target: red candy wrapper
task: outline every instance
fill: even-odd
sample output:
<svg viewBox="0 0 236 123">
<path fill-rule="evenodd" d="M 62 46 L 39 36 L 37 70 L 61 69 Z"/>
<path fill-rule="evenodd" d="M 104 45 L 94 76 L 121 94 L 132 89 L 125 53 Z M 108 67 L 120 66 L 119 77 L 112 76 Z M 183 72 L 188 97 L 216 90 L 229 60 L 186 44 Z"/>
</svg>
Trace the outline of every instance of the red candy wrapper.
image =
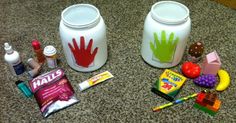
<svg viewBox="0 0 236 123">
<path fill-rule="evenodd" d="M 46 117 L 50 115 L 52 113 L 65 108 L 69 106 L 78 102 L 79 101 L 76 97 L 74 93 L 74 91 L 66 76 L 63 69 L 56 69 L 39 76 L 30 81 L 29 84 L 31 89 L 34 94 L 35 99 L 36 99 L 39 106 L 41 112 L 44 117 Z"/>
</svg>

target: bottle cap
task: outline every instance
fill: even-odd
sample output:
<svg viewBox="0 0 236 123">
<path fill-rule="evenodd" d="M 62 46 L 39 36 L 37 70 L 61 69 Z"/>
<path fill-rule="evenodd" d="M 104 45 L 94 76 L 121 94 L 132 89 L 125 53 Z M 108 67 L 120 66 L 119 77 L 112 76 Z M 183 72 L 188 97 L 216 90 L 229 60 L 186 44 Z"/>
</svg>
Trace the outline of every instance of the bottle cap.
<svg viewBox="0 0 236 123">
<path fill-rule="evenodd" d="M 35 60 L 33 58 L 29 58 L 27 61 L 28 65 L 32 60 Z"/>
<path fill-rule="evenodd" d="M 79 87 L 80 91 L 82 91 L 90 87 L 90 86 L 88 81 L 85 81 L 81 83 L 80 82 Z"/>
<path fill-rule="evenodd" d="M 37 40 L 33 40 L 32 43 L 31 43 L 34 50 L 39 50 L 41 47 L 40 42 Z"/>
<path fill-rule="evenodd" d="M 51 56 L 56 54 L 56 49 L 51 45 L 45 47 L 43 52 L 45 56 Z"/>
<path fill-rule="evenodd" d="M 12 45 L 11 47 L 8 43 L 4 43 L 4 48 L 7 54 L 8 53 L 12 53 L 13 52 Z"/>
<path fill-rule="evenodd" d="M 23 82 L 24 81 L 18 80 L 14 83 L 17 85 Z"/>
</svg>

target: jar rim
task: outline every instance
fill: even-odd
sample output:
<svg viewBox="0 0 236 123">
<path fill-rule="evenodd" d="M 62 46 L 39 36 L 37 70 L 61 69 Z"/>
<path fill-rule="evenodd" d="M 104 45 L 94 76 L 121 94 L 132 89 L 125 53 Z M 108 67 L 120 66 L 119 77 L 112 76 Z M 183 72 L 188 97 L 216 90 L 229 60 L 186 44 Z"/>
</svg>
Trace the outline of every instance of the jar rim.
<svg viewBox="0 0 236 123">
<path fill-rule="evenodd" d="M 72 5 L 64 9 L 61 14 L 61 17 L 64 24 L 70 27 L 77 28 L 85 28 L 94 26 L 99 22 L 100 18 L 100 13 L 98 9 L 94 6 L 90 4 L 74 4 L 76 5 Z M 81 17 L 76 17 L 74 16 L 79 16 L 77 15 L 81 15 Z M 82 9 L 87 9 L 87 11 L 86 11 Z M 77 20 L 72 20 L 75 19 Z"/>
<path fill-rule="evenodd" d="M 151 9 L 151 15 L 153 19 L 159 22 L 169 24 L 179 24 L 183 23 L 187 21 L 189 17 L 189 9 L 184 5 L 178 2 L 172 1 L 161 1 L 154 4 Z M 170 12 L 174 12 L 173 14 Z"/>
</svg>

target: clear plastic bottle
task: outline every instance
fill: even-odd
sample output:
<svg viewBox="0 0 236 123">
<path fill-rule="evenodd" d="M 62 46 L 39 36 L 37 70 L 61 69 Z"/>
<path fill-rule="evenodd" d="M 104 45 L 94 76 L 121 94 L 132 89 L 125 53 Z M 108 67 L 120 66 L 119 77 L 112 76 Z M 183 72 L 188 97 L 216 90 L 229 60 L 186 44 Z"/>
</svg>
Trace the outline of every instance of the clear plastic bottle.
<svg viewBox="0 0 236 123">
<path fill-rule="evenodd" d="M 4 43 L 4 48 L 6 52 L 5 56 L 4 57 L 5 61 L 9 64 L 10 69 L 13 75 L 19 75 L 25 72 L 25 68 L 21 60 L 18 52 L 13 50 L 12 48 L 13 47 L 8 44 L 8 43 Z"/>
</svg>

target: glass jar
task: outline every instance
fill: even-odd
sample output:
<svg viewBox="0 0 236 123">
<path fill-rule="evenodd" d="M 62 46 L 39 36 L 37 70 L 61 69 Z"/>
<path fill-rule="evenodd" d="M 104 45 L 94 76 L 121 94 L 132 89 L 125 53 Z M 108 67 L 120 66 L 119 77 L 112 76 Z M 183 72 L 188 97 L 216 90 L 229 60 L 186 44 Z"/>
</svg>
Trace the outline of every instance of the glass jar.
<svg viewBox="0 0 236 123">
<path fill-rule="evenodd" d="M 61 40 L 66 58 L 67 62 L 71 68 L 72 68 L 78 71 L 85 72 L 93 71 L 98 69 L 104 65 L 107 59 L 107 48 L 106 27 L 102 17 L 101 16 L 99 11 L 95 6 L 88 4 L 77 4 L 75 5 L 69 6 L 68 8 L 64 9 L 62 13 L 61 14 L 61 19 L 59 29 Z"/>
<path fill-rule="evenodd" d="M 141 54 L 144 60 L 149 64 L 155 67 L 161 68 L 165 68 L 172 67 L 178 64 L 181 60 L 183 56 L 187 43 L 191 28 L 191 21 L 189 16 L 189 12 L 188 8 L 184 5 L 180 3 L 172 1 L 162 1 L 156 3 L 152 6 L 151 10 L 148 14 L 145 20 L 144 27 L 142 45 L 141 50 Z"/>
</svg>

